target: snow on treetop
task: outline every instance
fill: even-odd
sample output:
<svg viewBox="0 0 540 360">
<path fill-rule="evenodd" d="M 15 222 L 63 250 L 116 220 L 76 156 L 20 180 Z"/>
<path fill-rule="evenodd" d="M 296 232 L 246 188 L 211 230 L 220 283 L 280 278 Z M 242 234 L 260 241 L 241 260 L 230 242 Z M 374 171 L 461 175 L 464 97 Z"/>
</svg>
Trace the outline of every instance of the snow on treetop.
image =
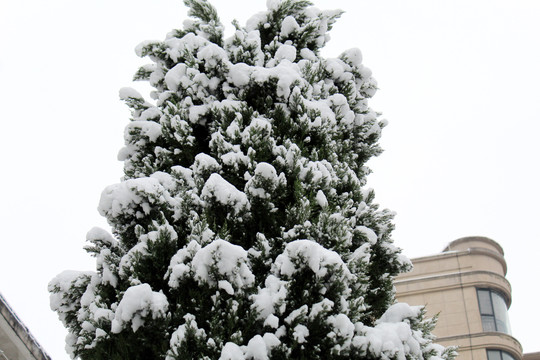
<svg viewBox="0 0 540 360">
<path fill-rule="evenodd" d="M 280 275 L 291 277 L 299 270 L 298 263 L 304 263 L 319 277 L 325 276 L 330 269 L 342 269 L 346 275 L 350 275 L 349 271 L 338 253 L 327 249 L 314 241 L 308 240 L 297 240 L 287 244 L 284 253 L 278 256 L 275 263 Z"/>
<path fill-rule="evenodd" d="M 280 36 L 285 37 L 286 37 L 292 33 L 299 30 L 301 28 L 300 27 L 296 20 L 293 16 L 286 16 L 282 22 Z"/>
<path fill-rule="evenodd" d="M 228 74 L 228 78 L 234 86 L 241 87 L 249 84 L 252 70 L 251 67 L 244 63 L 238 63 L 231 66 Z"/>
<path fill-rule="evenodd" d="M 130 98 L 144 100 L 143 96 L 136 90 L 130 87 L 124 87 L 119 90 L 119 95 L 120 99 L 125 100 L 126 100 Z"/>
<path fill-rule="evenodd" d="M 256 167 L 254 173 L 256 177 L 258 175 L 267 180 L 272 180 L 277 179 L 277 175 L 275 167 L 270 164 L 265 162 L 260 162 L 262 163 L 258 163 Z"/>
<path fill-rule="evenodd" d="M 273 333 L 265 333 L 263 336 L 257 335 L 251 339 L 246 346 L 238 346 L 237 344 L 230 342 L 226 343 L 221 353 L 219 360 L 244 360 L 248 359 L 257 360 L 268 360 L 271 349 L 277 347 L 281 342 Z"/>
<path fill-rule="evenodd" d="M 253 303 L 253 307 L 257 310 L 260 319 L 266 320 L 271 316 L 273 317 L 268 321 L 274 322 L 275 318 L 273 314 L 277 307 L 280 312 L 284 312 L 286 304 L 283 302 L 287 294 L 286 286 L 286 282 L 279 279 L 277 276 L 269 275 L 265 281 L 264 287 L 260 289 L 257 294 L 252 295 Z"/>
<path fill-rule="evenodd" d="M 222 239 L 217 239 L 198 251 L 193 258 L 191 263 L 197 280 L 202 283 L 216 284 L 216 282 L 220 282 L 219 286 L 228 292 L 233 290 L 229 287 L 231 284 L 240 289 L 253 283 L 255 279 L 247 264 L 247 252 L 240 246 L 234 245 Z M 226 281 L 230 284 L 225 283 L 220 281 Z"/>
<path fill-rule="evenodd" d="M 65 297 L 65 295 L 72 286 L 81 286 L 90 278 L 95 274 L 95 272 L 89 271 L 85 272 L 70 270 L 65 270 L 50 281 L 48 287 L 49 291 L 56 289 L 55 293 L 51 294 L 50 299 L 50 308 L 63 314 L 64 314 L 76 308 L 75 304 L 69 303 Z"/>
<path fill-rule="evenodd" d="M 112 333 L 120 333 L 126 323 L 131 323 L 131 327 L 134 332 L 146 323 L 144 318 L 150 315 L 152 319 L 154 319 L 165 316 L 169 305 L 166 296 L 160 292 L 153 292 L 149 284 L 141 284 L 129 287 L 124 294 L 116 310 L 114 319 L 111 326 Z"/>
<path fill-rule="evenodd" d="M 140 178 L 138 179 L 131 179 L 124 182 L 108 186 L 102 193 L 101 199 L 98 208 L 100 214 L 109 218 L 115 218 L 125 213 L 134 214 L 139 217 L 149 213 L 153 202 L 163 198 L 165 190 L 158 180 L 153 178 Z"/>
<path fill-rule="evenodd" d="M 218 172 L 221 167 L 217 161 L 217 160 L 210 156 L 204 153 L 200 153 L 195 156 L 193 167 L 193 172 L 196 176 L 198 174 L 200 175 L 206 173 L 211 173 Z"/>
<path fill-rule="evenodd" d="M 385 322 L 390 323 L 398 323 L 402 322 L 406 319 L 412 319 L 417 318 L 420 314 L 422 310 L 422 306 L 411 306 L 405 303 L 396 303 L 389 308 L 381 317 L 378 321 L 380 324 Z"/>
<path fill-rule="evenodd" d="M 224 179 L 217 173 L 212 173 L 204 185 L 201 194 L 201 198 L 205 201 L 212 201 L 213 199 L 225 206 L 230 206 L 233 210 L 234 214 L 238 214 L 242 210 L 250 208 L 250 204 L 245 193 L 237 189 L 231 184 Z"/>
<path fill-rule="evenodd" d="M 344 51 L 340 57 L 342 59 L 351 65 L 356 67 L 360 67 L 362 63 L 362 59 L 363 59 L 361 51 L 357 48 L 354 48 Z"/>
<path fill-rule="evenodd" d="M 232 342 L 228 342 L 224 346 L 220 356 L 219 360 L 245 360 L 244 353 L 241 347 L 236 344 Z"/>
<path fill-rule="evenodd" d="M 86 241 L 91 242 L 98 242 L 96 241 L 102 242 L 110 246 L 111 247 L 115 247 L 118 245 L 118 241 L 107 231 L 101 228 L 97 227 L 93 227 L 92 229 L 88 231 L 86 237 Z"/>
<path fill-rule="evenodd" d="M 279 47 L 274 56 L 274 60 L 275 58 L 279 63 L 283 60 L 287 60 L 291 62 L 292 63 L 296 59 L 296 55 L 297 51 L 295 47 L 291 45 L 283 45 Z"/>
<path fill-rule="evenodd" d="M 131 118 L 124 132 L 125 146 L 118 155 L 124 163 L 124 180 L 103 190 L 98 209 L 112 227 L 112 234 L 96 228 L 88 232 L 86 250 L 96 257 L 96 272 L 64 272 L 50 282 L 51 305 L 69 330 L 67 347 L 73 358 L 147 359 L 177 360 L 186 358 L 230 360 L 380 358 L 399 360 L 437 356 L 446 359 L 445 349 L 431 345 L 431 335 L 423 330 L 431 325 L 421 310 L 394 303 L 392 277 L 410 265 L 390 240 L 392 212 L 377 209 L 371 190 L 366 190 L 367 160 L 381 152 L 378 142 L 383 124 L 367 102 L 378 88 L 358 49 L 347 50 L 337 58 L 324 59 L 319 52 L 329 39 L 328 32 L 342 11 L 321 11 L 306 0 L 267 0 L 267 11 L 254 15 L 243 28 L 236 22 L 234 34 L 225 40 L 217 12 L 207 0 L 183 0 L 191 8 L 183 29 L 169 31 L 164 41 L 146 41 L 137 46 L 136 53 L 152 60 L 137 71 L 135 79 L 150 82 L 152 104 L 132 88 L 121 88 L 119 95 L 131 109 Z"/>
</svg>

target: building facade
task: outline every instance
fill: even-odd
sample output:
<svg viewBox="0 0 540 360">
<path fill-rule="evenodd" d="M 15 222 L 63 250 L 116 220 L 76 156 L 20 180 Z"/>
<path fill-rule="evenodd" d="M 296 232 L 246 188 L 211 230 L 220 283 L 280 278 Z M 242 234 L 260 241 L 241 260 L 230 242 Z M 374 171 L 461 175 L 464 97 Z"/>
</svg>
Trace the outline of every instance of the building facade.
<svg viewBox="0 0 540 360">
<path fill-rule="evenodd" d="M 507 311 L 512 301 L 510 284 L 505 277 L 507 270 L 503 249 L 494 241 L 485 237 L 467 237 L 453 241 L 439 254 L 412 259 L 414 267 L 413 271 L 397 276 L 395 284 L 398 300 L 413 305 L 425 305 L 428 316 L 438 316 L 438 321 L 434 333 L 437 337 L 437 342 L 444 346 L 457 345 L 459 349 L 458 360 L 524 360 L 521 344 L 513 337 Z M 537 359 L 538 353 L 525 355 L 526 360 Z"/>
<path fill-rule="evenodd" d="M 45 352 L 35 339 L 30 333 L 28 329 L 17 316 L 4 298 L 0 293 L 0 360 L 52 360 Z"/>
</svg>

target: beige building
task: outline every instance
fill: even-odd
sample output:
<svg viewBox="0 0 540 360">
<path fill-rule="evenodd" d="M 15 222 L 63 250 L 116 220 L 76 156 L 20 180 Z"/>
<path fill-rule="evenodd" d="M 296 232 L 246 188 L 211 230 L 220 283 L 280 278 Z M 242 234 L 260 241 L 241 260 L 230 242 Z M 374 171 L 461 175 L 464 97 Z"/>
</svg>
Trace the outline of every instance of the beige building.
<svg viewBox="0 0 540 360">
<path fill-rule="evenodd" d="M 45 352 L 34 338 L 26 327 L 11 308 L 0 293 L 0 360 L 52 360 Z"/>
<path fill-rule="evenodd" d="M 540 360 L 540 353 L 527 354 L 523 356 L 521 344 L 512 335 L 507 310 L 511 303 L 511 286 L 505 277 L 507 270 L 503 249 L 494 241 L 485 237 L 467 237 L 453 241 L 439 254 L 412 259 L 414 271 L 398 276 L 395 283 L 398 300 L 413 305 L 425 305 L 428 316 L 440 315 L 434 332 L 438 343 L 446 346 L 455 345 L 459 346 L 459 360 Z"/>
</svg>

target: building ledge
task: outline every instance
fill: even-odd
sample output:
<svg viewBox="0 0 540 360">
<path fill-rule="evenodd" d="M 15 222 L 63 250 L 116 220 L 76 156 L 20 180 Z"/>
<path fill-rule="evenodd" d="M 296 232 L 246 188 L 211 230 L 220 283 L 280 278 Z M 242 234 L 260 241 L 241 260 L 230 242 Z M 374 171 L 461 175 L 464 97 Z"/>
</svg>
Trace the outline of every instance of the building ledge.
<svg viewBox="0 0 540 360">
<path fill-rule="evenodd" d="M 524 360 L 540 360 L 540 352 L 535 352 L 533 353 L 528 353 L 524 354 L 523 359 Z"/>
<path fill-rule="evenodd" d="M 520 342 L 511 335 L 499 332 L 483 332 L 479 333 L 467 334 L 443 337 L 438 337 L 436 341 L 438 343 L 445 346 L 452 345 L 458 345 L 458 354 L 460 350 L 465 351 L 471 351 L 479 349 L 496 349 L 505 351 L 511 354 L 516 359 L 521 359 L 523 351 Z"/>
<path fill-rule="evenodd" d="M 23 345 L 36 360 L 52 360 L 49 356 L 39 344 L 35 338 L 33 337 L 28 329 L 18 317 L 1 294 L 0 295 L 0 316 L 2 317 L 13 332 L 20 340 Z"/>
<path fill-rule="evenodd" d="M 446 273 L 404 278 L 399 277 L 395 280 L 394 284 L 399 295 L 406 296 L 417 294 L 427 293 L 458 288 L 470 287 L 483 288 L 490 288 L 499 291 L 505 298 L 509 308 L 511 304 L 511 286 L 508 280 L 504 277 L 496 273 L 489 271 L 475 270 L 477 271 L 470 271 Z"/>
</svg>

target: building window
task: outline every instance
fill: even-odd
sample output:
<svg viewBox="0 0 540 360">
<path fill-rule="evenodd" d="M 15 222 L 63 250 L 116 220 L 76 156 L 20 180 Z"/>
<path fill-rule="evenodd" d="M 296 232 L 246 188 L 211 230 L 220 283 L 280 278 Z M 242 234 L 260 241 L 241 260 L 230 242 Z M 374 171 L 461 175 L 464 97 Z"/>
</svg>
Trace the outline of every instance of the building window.
<svg viewBox="0 0 540 360">
<path fill-rule="evenodd" d="M 507 334 L 511 334 L 510 326 L 507 309 L 507 305 L 503 297 L 498 293 L 489 289 L 478 289 L 477 291 L 479 306 L 482 322 L 483 330 L 487 332 L 502 332 Z M 508 360 L 504 358 L 501 360 Z"/>
<path fill-rule="evenodd" d="M 488 348 L 487 353 L 488 360 L 516 360 L 513 356 L 506 352 L 501 350 L 495 350 L 489 349 Z"/>
</svg>

